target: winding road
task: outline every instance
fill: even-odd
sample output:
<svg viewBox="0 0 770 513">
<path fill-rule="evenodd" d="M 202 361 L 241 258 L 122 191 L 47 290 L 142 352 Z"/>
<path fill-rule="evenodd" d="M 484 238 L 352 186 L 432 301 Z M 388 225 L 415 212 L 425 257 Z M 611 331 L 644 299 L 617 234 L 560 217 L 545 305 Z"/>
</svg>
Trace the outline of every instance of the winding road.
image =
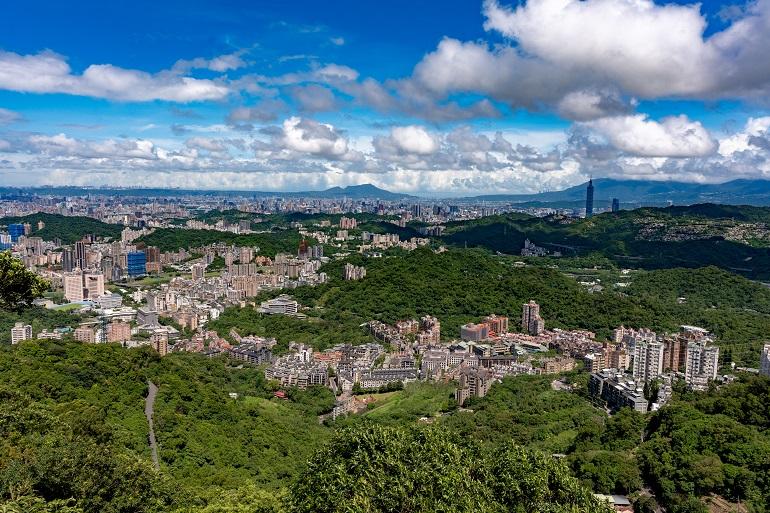
<svg viewBox="0 0 770 513">
<path fill-rule="evenodd" d="M 159 463 L 157 442 L 156 440 L 153 421 L 154 405 L 158 390 L 158 387 L 152 382 L 148 381 L 148 394 L 145 403 L 145 415 L 147 419 L 149 427 L 149 443 L 151 450 L 153 464 L 156 470 L 160 469 Z"/>
</svg>

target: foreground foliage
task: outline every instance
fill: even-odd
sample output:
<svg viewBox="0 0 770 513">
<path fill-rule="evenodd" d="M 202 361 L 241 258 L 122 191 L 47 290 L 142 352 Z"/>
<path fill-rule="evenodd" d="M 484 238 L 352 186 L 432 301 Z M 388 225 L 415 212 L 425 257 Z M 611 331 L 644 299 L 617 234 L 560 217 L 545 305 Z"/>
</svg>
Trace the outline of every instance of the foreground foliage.
<svg viewBox="0 0 770 513">
<path fill-rule="evenodd" d="M 307 468 L 291 488 L 290 511 L 298 513 L 370 513 L 408 511 L 416 513 L 453 512 L 501 513 L 505 512 L 600 513 L 611 511 L 573 478 L 565 466 L 549 456 L 508 443 L 493 451 L 488 451 L 479 445 L 442 428 L 410 428 L 367 425 L 341 431 L 312 458 Z"/>
</svg>

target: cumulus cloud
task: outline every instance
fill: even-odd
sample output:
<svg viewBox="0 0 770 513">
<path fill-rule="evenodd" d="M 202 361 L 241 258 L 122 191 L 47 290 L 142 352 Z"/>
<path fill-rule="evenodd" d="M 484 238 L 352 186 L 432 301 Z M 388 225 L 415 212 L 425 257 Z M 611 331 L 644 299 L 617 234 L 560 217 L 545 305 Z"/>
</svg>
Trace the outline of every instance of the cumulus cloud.
<svg viewBox="0 0 770 513">
<path fill-rule="evenodd" d="M 275 133 L 275 141 L 282 144 L 284 148 L 297 152 L 333 159 L 353 158 L 354 156 L 348 149 L 348 140 L 332 125 L 320 123 L 315 120 L 297 117 L 291 117 L 283 122 L 282 127 Z"/>
<path fill-rule="evenodd" d="M 392 128 L 389 136 L 385 138 L 379 138 L 375 140 L 375 147 L 383 149 L 387 148 L 388 152 L 422 155 L 428 155 L 436 152 L 440 146 L 437 137 L 430 133 L 424 128 L 419 126 L 411 125 Z"/>
<path fill-rule="evenodd" d="M 0 51 L 0 89 L 23 92 L 46 93 L 62 93 L 103 98 L 121 101 L 134 101 L 138 102 L 160 100 L 184 103 L 198 101 L 222 99 L 230 93 L 226 86 L 211 80 L 182 76 L 169 71 L 153 74 L 142 71 L 125 69 L 108 64 L 90 65 L 79 75 L 73 73 L 63 56 L 48 51 L 32 55 L 20 55 L 15 53 Z"/>
<path fill-rule="evenodd" d="M 657 4 L 650 0 L 527 0 L 514 8 L 503 6 L 496 0 L 485 0 L 483 9 L 486 30 L 497 32 L 509 40 L 509 44 L 491 46 L 483 41 L 465 42 L 446 37 L 416 65 L 410 81 L 415 87 L 440 98 L 459 92 L 480 93 L 516 107 L 537 108 L 552 106 L 564 116 L 580 121 L 618 114 L 630 106 L 623 97 L 658 98 L 675 96 L 702 99 L 707 98 L 760 97 L 770 91 L 770 62 L 764 55 L 770 45 L 770 0 L 758 0 L 749 4 L 727 28 L 709 37 L 703 36 L 707 23 L 699 5 Z"/>
<path fill-rule="evenodd" d="M 684 115 L 667 117 L 658 122 L 647 118 L 643 113 L 635 115 L 607 117 L 585 123 L 586 125 L 604 136 L 614 147 L 633 155 L 648 157 L 699 157 L 711 155 L 716 151 L 718 144 L 700 122 L 690 120 Z"/>
</svg>

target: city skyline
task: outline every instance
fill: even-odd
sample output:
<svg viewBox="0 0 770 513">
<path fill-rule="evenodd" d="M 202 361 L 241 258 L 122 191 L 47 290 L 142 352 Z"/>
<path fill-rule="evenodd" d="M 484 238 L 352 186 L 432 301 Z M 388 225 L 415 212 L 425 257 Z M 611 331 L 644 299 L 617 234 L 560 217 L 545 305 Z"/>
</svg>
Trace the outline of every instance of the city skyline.
<svg viewBox="0 0 770 513">
<path fill-rule="evenodd" d="M 61 185 L 164 187 L 223 190 L 300 191 L 370 183 L 393 192 L 450 197 L 494 193 L 514 194 L 563 189 L 587 182 L 588 177 L 718 183 L 734 178 L 770 178 L 770 69 L 762 51 L 770 44 L 770 0 L 734 4 L 608 0 L 528 0 L 522 3 L 488 0 L 412 3 L 398 1 L 372 7 L 347 1 L 322 6 L 232 2 L 227 5 L 165 3 L 159 6 L 133 2 L 130 9 L 87 2 L 70 7 L 44 1 L 8 6 L 0 27 L 0 180 L 12 186 Z"/>
</svg>

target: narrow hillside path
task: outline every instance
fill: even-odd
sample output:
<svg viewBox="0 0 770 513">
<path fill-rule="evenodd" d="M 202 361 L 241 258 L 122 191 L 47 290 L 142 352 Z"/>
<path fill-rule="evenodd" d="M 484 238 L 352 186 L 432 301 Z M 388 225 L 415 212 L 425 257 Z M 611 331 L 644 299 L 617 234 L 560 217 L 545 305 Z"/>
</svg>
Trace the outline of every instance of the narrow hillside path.
<svg viewBox="0 0 770 513">
<path fill-rule="evenodd" d="M 158 390 L 158 387 L 152 382 L 148 381 L 148 394 L 145 403 L 145 415 L 147 419 L 149 427 L 149 443 L 151 450 L 153 464 L 156 470 L 160 469 L 159 464 L 158 449 L 154 429 L 153 417 L 154 411 L 154 405 Z"/>
</svg>

